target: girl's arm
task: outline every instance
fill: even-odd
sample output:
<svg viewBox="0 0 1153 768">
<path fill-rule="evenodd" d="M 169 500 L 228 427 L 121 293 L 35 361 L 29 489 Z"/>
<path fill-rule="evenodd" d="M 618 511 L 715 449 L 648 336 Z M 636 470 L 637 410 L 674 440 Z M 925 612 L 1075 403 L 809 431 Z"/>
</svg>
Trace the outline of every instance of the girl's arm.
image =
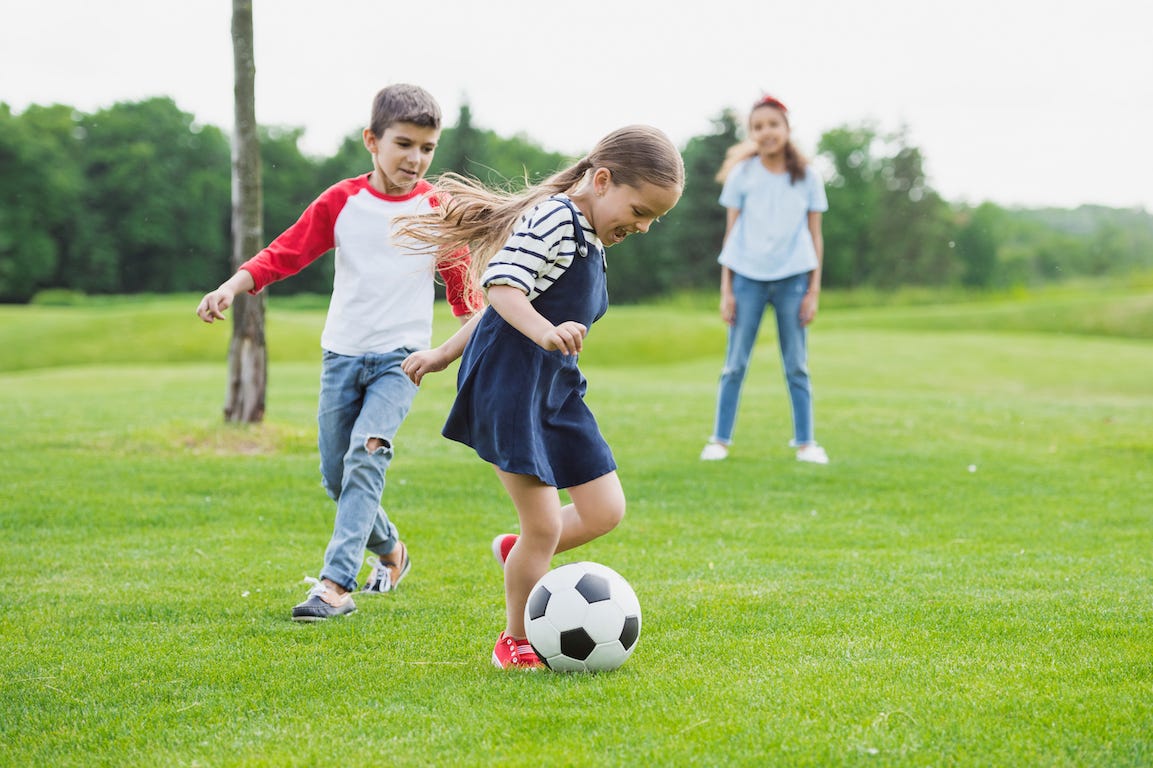
<svg viewBox="0 0 1153 768">
<path fill-rule="evenodd" d="M 732 288 L 732 274 L 728 267 L 722 265 L 721 276 L 721 290 L 720 311 L 722 319 L 726 324 L 732 325 L 735 320 L 736 303 Z M 728 208 L 726 228 L 722 244 L 727 241 L 740 215 L 740 208 Z"/>
<path fill-rule="evenodd" d="M 579 353 L 583 345 L 583 339 L 587 332 L 587 327 L 575 321 L 567 321 L 555 326 L 535 310 L 525 293 L 517 287 L 499 284 L 490 286 L 488 290 L 488 301 L 493 310 L 497 311 L 503 319 L 527 337 L 546 350 L 558 350 L 566 355 Z"/>
<path fill-rule="evenodd" d="M 468 319 L 456 333 L 436 348 L 411 353 L 402 363 L 402 371 L 418 386 L 425 374 L 441 371 L 461 356 L 466 345 L 485 310 L 483 308 Z"/>
<path fill-rule="evenodd" d="M 808 227 L 810 231 L 816 254 L 817 265 L 810 274 L 808 290 L 802 301 L 800 313 L 800 318 L 802 325 L 808 325 L 814 320 L 817 313 L 821 283 L 823 256 L 822 212 L 810 211 L 808 215 Z"/>
</svg>

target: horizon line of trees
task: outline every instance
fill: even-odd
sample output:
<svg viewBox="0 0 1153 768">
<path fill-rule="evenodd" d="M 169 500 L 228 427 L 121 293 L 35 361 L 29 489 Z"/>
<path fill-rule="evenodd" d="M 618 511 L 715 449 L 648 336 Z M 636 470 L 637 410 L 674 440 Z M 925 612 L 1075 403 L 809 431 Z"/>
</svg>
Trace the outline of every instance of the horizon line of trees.
<svg viewBox="0 0 1153 768">
<path fill-rule="evenodd" d="M 204 292 L 231 274 L 230 137 L 216 126 L 199 124 L 167 96 L 135 102 L 123 102 L 87 115 L 67 105 L 31 106 L 18 115 L 0 101 L 0 302 L 26 302 L 45 289 L 97 294 Z M 839 126 L 823 134 L 812 160 L 825 178 L 830 208 L 824 219 L 825 250 L 824 285 L 833 288 L 924 286 L 962 286 L 984 290 L 1033 285 L 1087 275 L 1116 275 L 1153 267 L 1153 216 L 1145 210 L 1084 206 L 1074 209 L 1008 209 L 988 202 L 975 206 L 949 203 L 932 189 L 924 173 L 924 157 L 903 132 L 883 133 L 872 123 Z M 687 174 L 686 190 L 676 209 L 644 238 L 631 238 L 612 250 L 609 280 L 614 301 L 634 302 L 678 291 L 716 288 L 719 270 L 716 264 L 725 222 L 714 177 L 726 151 L 742 134 L 736 113 L 726 110 L 714 119 L 713 132 L 690 139 L 682 148 Z M 340 180 L 372 169 L 358 133 L 350 134 L 331 157 L 309 157 L 298 148 L 303 129 L 266 127 L 260 128 L 265 238 L 282 232 L 324 188 Z M 470 107 L 462 106 L 455 125 L 445 129 L 429 175 L 452 171 L 511 186 L 545 177 L 573 160 L 521 136 L 503 137 L 472 124 Z M 331 289 L 333 259 L 326 258 L 274 288 L 274 293 L 328 293 Z"/>
</svg>

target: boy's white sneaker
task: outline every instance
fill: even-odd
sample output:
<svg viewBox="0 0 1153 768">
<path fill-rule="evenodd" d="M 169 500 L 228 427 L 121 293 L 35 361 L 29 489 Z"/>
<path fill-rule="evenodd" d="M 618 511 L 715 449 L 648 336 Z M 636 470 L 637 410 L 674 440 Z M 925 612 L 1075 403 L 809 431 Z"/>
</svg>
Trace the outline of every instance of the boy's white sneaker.
<svg viewBox="0 0 1153 768">
<path fill-rule="evenodd" d="M 700 456 L 700 460 L 705 461 L 717 461 L 726 459 L 728 455 L 728 448 L 725 444 L 718 442 L 708 442 L 702 450 Z"/>
<path fill-rule="evenodd" d="M 829 463 L 829 459 L 824 449 L 816 443 L 810 443 L 799 448 L 796 453 L 796 457 L 798 461 L 824 465 Z"/>
<path fill-rule="evenodd" d="M 371 569 L 370 575 L 361 589 L 364 593 L 384 594 L 395 590 L 400 582 L 409 572 L 412 564 L 404 544 L 398 541 L 397 545 L 386 561 L 375 556 L 368 557 L 367 561 Z"/>
</svg>

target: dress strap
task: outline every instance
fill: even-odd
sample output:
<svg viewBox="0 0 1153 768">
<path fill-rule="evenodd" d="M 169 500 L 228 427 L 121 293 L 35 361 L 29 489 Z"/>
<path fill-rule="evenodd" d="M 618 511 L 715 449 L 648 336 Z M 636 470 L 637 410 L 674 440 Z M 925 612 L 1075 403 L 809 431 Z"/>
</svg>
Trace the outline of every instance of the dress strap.
<svg viewBox="0 0 1153 768">
<path fill-rule="evenodd" d="M 601 257 L 603 267 L 607 272 L 607 260 L 603 249 L 596 246 L 589 242 L 582 225 L 578 214 L 578 210 L 571 200 L 566 197 L 558 196 L 552 196 L 552 199 L 559 201 L 568 207 L 572 216 L 577 247 L 577 252 L 579 256 L 583 258 L 588 256 L 590 248 L 598 252 Z"/>
</svg>

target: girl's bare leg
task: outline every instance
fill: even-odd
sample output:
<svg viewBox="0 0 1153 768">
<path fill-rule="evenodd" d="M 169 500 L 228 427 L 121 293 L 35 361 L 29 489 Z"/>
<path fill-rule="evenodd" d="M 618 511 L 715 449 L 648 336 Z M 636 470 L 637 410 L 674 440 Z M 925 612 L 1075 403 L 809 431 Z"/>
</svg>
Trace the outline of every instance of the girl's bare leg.
<svg viewBox="0 0 1153 768">
<path fill-rule="evenodd" d="M 626 506 L 623 490 L 616 471 L 589 482 L 567 490 L 573 503 L 561 507 L 562 529 L 556 552 L 568 551 L 603 535 L 615 528 L 623 518 Z"/>
<path fill-rule="evenodd" d="M 550 568 L 553 555 L 588 542 L 614 528 L 624 516 L 625 502 L 619 479 L 615 472 L 568 490 L 573 503 L 562 506 L 557 490 L 532 476 L 511 474 L 497 468 L 497 473 L 516 508 L 520 524 L 520 535 L 505 564 L 506 617 L 508 634 L 517 638 L 525 638 L 524 611 L 531 588 Z"/>
</svg>

